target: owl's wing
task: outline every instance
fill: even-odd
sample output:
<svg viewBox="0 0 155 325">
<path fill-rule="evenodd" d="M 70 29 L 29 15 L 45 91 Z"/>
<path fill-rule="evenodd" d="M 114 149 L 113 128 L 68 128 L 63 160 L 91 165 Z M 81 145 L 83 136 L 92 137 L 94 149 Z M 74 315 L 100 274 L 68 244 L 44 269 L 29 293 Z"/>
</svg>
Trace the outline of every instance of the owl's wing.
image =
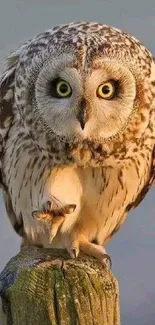
<svg viewBox="0 0 155 325">
<path fill-rule="evenodd" d="M 0 80 L 0 176 L 1 176 L 1 166 L 2 161 L 3 157 L 3 149 L 5 142 L 6 137 L 12 122 L 13 118 L 13 114 L 14 96 L 14 86 L 15 74 L 16 66 L 18 61 L 18 57 L 14 55 L 8 58 L 8 67 L 6 71 L 1 75 Z M 0 178 L 0 186 L 1 184 L 2 180 L 2 176 Z"/>
<path fill-rule="evenodd" d="M 155 186 L 155 145 L 154 148 L 152 158 L 152 173 L 151 174 L 152 176 L 150 180 L 151 185 Z M 155 107 L 154 101 L 155 103 L 155 97 L 153 100 L 153 104 Z M 153 57 L 153 60 L 155 64 L 155 57 Z"/>
<path fill-rule="evenodd" d="M 15 74 L 16 64 L 15 62 L 9 65 L 8 69 L 4 72 L 0 78 L 0 186 L 2 182 L 1 171 L 1 167 L 3 156 L 3 148 L 5 143 L 5 139 L 9 130 L 11 124 L 13 119 L 13 113 L 14 93 L 14 80 Z"/>
<path fill-rule="evenodd" d="M 151 171 L 150 182 L 149 183 L 151 188 L 151 185 L 155 186 L 155 146 L 154 144 L 154 148 L 152 156 L 152 166 Z"/>
<path fill-rule="evenodd" d="M 11 198 L 5 184 L 3 184 L 2 173 L 2 166 L 3 154 L 5 146 L 5 142 L 10 128 L 13 120 L 15 107 L 14 102 L 15 81 L 15 77 L 17 65 L 19 61 L 20 55 L 23 49 L 28 42 L 26 44 L 21 46 L 17 51 L 12 53 L 8 58 L 7 63 L 7 68 L 4 72 L 0 77 L 0 186 L 3 190 L 3 196 L 5 203 L 7 213 L 14 229 L 19 235 L 24 236 L 24 230 L 22 218 L 17 219 L 15 214 L 13 210 Z"/>
<path fill-rule="evenodd" d="M 20 55 L 22 51 L 26 46 L 29 42 L 29 41 L 24 44 L 16 51 L 11 53 L 7 60 L 7 68 L 2 74 L 0 77 L 0 186 L 2 185 L 1 168 L 2 161 L 3 157 L 3 151 L 6 137 L 11 125 L 13 119 L 14 113 L 14 98 L 15 78 L 15 74 Z"/>
</svg>

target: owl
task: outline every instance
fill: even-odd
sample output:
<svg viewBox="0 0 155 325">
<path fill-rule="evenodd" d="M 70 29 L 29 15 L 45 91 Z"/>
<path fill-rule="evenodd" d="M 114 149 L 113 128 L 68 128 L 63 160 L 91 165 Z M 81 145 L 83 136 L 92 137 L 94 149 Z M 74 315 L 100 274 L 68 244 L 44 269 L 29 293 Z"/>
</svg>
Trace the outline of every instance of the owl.
<svg viewBox="0 0 155 325">
<path fill-rule="evenodd" d="M 129 211 L 138 205 L 153 184 L 155 171 L 155 65 L 151 53 L 137 40 L 128 34 L 110 26 L 97 23 L 76 22 L 58 26 L 44 32 L 23 45 L 9 56 L 7 68 L 0 79 L 0 181 L 8 216 L 14 229 L 22 238 L 22 245 L 34 245 L 44 247 L 62 248 L 67 249 L 71 257 L 75 259 L 81 251 L 97 258 L 104 263 L 106 255 L 104 246 L 118 230 L 126 218 Z"/>
</svg>

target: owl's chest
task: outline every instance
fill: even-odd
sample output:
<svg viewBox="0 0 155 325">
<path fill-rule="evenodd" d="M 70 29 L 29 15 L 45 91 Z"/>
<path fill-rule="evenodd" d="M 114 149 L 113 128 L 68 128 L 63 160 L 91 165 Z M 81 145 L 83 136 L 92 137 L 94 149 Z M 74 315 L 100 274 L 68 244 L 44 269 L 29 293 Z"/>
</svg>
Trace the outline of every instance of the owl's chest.
<svg viewBox="0 0 155 325">
<path fill-rule="evenodd" d="M 128 205 L 135 201 L 137 196 L 145 184 L 144 169 L 146 177 L 148 171 L 146 166 L 142 165 L 139 169 L 139 173 L 137 174 L 136 166 L 131 164 L 112 168 L 113 167 L 83 168 L 68 167 L 63 169 L 58 169 L 52 172 L 50 183 L 51 184 L 50 191 L 51 194 L 67 204 L 76 204 L 76 208 L 73 214 L 67 216 L 61 229 L 62 234 L 71 230 L 79 228 L 83 232 L 87 233 L 87 237 L 91 240 L 97 237 L 98 242 L 102 244 L 110 235 L 123 221 L 126 214 L 126 209 Z"/>
<path fill-rule="evenodd" d="M 51 195 L 57 197 L 62 202 L 69 204 L 76 204 L 76 210 L 70 215 L 66 215 L 64 222 L 52 243 L 52 247 L 63 247 L 65 241 L 78 238 L 81 235 L 88 239 L 89 243 L 95 241 L 100 245 L 104 245 L 119 228 L 125 219 L 127 214 L 128 206 L 134 204 L 139 194 L 145 186 L 148 178 L 150 169 L 148 164 L 142 160 L 140 164 L 137 165 L 136 160 L 132 159 L 130 160 L 124 161 L 122 165 L 112 167 L 82 168 L 77 168 L 72 166 L 61 169 L 53 170 L 49 184 L 48 189 Z M 44 245 L 48 245 L 46 241 Z M 140 162 L 140 157 L 138 161 Z"/>
</svg>

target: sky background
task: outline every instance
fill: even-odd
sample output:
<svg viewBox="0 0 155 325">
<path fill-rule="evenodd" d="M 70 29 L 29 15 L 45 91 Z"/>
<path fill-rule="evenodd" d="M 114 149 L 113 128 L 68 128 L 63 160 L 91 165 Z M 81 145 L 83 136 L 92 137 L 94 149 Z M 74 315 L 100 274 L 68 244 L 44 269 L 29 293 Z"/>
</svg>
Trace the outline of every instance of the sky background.
<svg viewBox="0 0 155 325">
<path fill-rule="evenodd" d="M 4 67 L 4 60 L 7 54 L 25 41 L 39 33 L 55 25 L 72 21 L 95 21 L 112 25 L 122 29 L 132 34 L 139 39 L 155 54 L 155 0 L 71 0 L 0 0 L 0 72 Z M 113 264 L 113 271 L 119 281 L 120 286 L 121 306 L 122 324 L 125 325 L 144 325 L 155 325 L 155 208 L 154 204 L 155 198 L 155 189 L 152 189 L 144 200 L 134 212 L 130 213 L 127 220 L 118 233 L 112 239 L 107 249 L 112 258 Z M 12 229 L 6 215 L 2 197 L 0 197 L 0 269 L 1 271 L 9 259 L 19 251 L 19 239 Z"/>
</svg>

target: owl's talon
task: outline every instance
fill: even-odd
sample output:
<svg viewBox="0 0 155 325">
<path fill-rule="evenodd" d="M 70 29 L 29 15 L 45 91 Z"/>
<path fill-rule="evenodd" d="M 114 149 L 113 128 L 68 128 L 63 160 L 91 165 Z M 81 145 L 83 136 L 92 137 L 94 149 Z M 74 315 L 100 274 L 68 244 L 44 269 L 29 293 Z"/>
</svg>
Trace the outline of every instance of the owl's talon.
<svg viewBox="0 0 155 325">
<path fill-rule="evenodd" d="M 77 259 L 79 253 L 79 249 L 77 248 L 72 248 L 70 252 L 70 254 L 73 259 Z"/>
<path fill-rule="evenodd" d="M 50 211 L 51 209 L 51 202 L 49 201 L 48 200 L 45 204 L 44 208 L 46 209 L 44 210 Z"/>
<path fill-rule="evenodd" d="M 112 261 L 110 256 L 108 254 L 104 254 L 103 257 L 103 262 L 107 267 L 111 269 L 112 265 Z"/>
<path fill-rule="evenodd" d="M 67 247 L 66 247 L 71 257 L 71 258 L 76 259 L 77 259 L 77 258 L 79 254 L 79 244 L 76 240 L 76 243 L 75 241 L 70 244 L 72 245 L 70 245 Z"/>
<path fill-rule="evenodd" d="M 49 241 L 49 245 L 50 243 L 51 245 L 54 238 L 56 235 L 57 234 L 53 235 L 50 235 Z"/>
<path fill-rule="evenodd" d="M 74 212 L 76 208 L 76 205 L 74 204 L 68 204 L 70 205 L 66 205 L 64 209 L 64 213 L 66 214 L 70 214 Z"/>
<path fill-rule="evenodd" d="M 51 233 L 50 233 L 49 244 L 51 244 L 54 238 L 56 235 L 57 234 L 58 228 L 57 229 L 54 229 L 54 232 L 52 228 Z M 52 227 L 53 228 L 53 227 Z"/>
<path fill-rule="evenodd" d="M 49 243 L 51 244 L 58 231 L 59 227 L 61 226 L 65 218 L 64 216 L 59 216 L 55 218 L 54 218 L 52 223 L 51 221 L 51 229 Z"/>
<path fill-rule="evenodd" d="M 34 219 L 38 219 L 40 215 L 39 211 L 34 211 L 32 212 L 32 216 Z"/>
</svg>

